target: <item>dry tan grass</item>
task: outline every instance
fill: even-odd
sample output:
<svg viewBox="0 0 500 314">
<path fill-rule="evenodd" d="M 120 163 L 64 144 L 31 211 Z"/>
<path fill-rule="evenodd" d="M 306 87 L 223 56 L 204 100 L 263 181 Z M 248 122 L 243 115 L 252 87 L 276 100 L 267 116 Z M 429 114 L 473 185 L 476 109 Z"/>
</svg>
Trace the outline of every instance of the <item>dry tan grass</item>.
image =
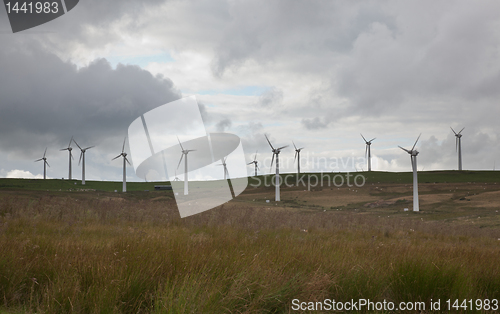
<svg viewBox="0 0 500 314">
<path fill-rule="evenodd" d="M 233 201 L 198 215 L 180 219 L 173 199 L 166 194 L 132 193 L 119 197 L 112 193 L 82 192 L 74 193 L 46 193 L 42 192 L 0 193 L 0 296 L 0 306 L 13 312 L 40 313 L 98 313 L 102 312 L 117 313 L 238 313 L 289 312 L 292 298 L 313 301 L 332 298 L 343 301 L 361 297 L 376 300 L 422 300 L 427 302 L 432 298 L 500 298 L 500 267 L 498 263 L 500 229 L 484 223 L 476 216 L 481 209 L 468 207 L 483 196 L 495 203 L 498 194 L 489 187 L 481 193 L 480 186 L 465 185 L 457 185 L 459 192 L 450 192 L 450 186 L 429 185 L 423 188 L 422 213 L 402 213 L 400 205 L 357 211 L 347 205 L 342 211 L 332 210 L 329 199 L 339 198 L 344 205 L 381 200 L 411 199 L 410 194 L 398 195 L 398 189 L 377 191 L 369 188 L 353 192 L 345 189 L 304 192 L 284 189 L 280 206 L 264 202 L 270 191 L 245 194 Z M 449 200 L 463 194 L 466 188 L 479 194 L 477 200 L 465 201 Z"/>
</svg>

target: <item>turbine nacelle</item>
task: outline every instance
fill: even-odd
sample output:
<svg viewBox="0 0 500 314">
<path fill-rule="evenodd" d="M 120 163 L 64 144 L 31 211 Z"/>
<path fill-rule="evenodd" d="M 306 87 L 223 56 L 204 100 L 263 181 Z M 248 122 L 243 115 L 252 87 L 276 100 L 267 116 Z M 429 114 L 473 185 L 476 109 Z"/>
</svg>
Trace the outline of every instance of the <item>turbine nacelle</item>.
<svg viewBox="0 0 500 314">
<path fill-rule="evenodd" d="M 371 139 L 371 140 L 367 141 L 361 133 L 360 134 L 365 142 L 366 145 L 370 145 L 372 144 L 372 140 L 373 142 L 376 138 Z"/>
</svg>

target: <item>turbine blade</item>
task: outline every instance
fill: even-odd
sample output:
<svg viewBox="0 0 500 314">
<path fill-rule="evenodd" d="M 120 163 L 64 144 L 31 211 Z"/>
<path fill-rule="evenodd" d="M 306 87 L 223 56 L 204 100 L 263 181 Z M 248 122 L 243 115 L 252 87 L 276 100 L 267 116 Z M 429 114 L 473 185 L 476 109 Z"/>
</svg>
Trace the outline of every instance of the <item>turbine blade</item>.
<svg viewBox="0 0 500 314">
<path fill-rule="evenodd" d="M 271 143 L 266 134 L 265 135 L 266 139 L 272 149 L 274 150 L 274 148 Z"/>
<path fill-rule="evenodd" d="M 73 136 L 72 136 L 70 141 L 68 145 L 68 148 L 72 147 L 71 146 L 71 144 L 73 140 Z"/>
<path fill-rule="evenodd" d="M 178 137 L 177 135 L 177 137 L 178 141 L 180 146 L 181 146 L 181 150 L 184 151 L 184 149 Z"/>
<path fill-rule="evenodd" d="M 69 151 L 70 153 L 71 160 L 72 158 L 74 161 L 74 158 L 72 154 L 72 151 Z"/>
<path fill-rule="evenodd" d="M 458 152 L 458 141 L 459 141 L 458 137 L 456 137 L 456 152 Z"/>
<path fill-rule="evenodd" d="M 293 141 L 292 142 L 295 149 L 296 151 L 297 149 L 297 148 Z"/>
<path fill-rule="evenodd" d="M 73 141 L 77 146 L 81 151 L 82 149 L 78 144 L 76 141 L 76 140 L 73 139 Z"/>
<path fill-rule="evenodd" d="M 367 158 L 368 146 L 366 143 L 365 148 L 365 160 Z"/>
<path fill-rule="evenodd" d="M 270 173 L 272 171 L 272 167 L 274 160 L 274 158 L 275 154 L 273 153 L 272 161 L 271 164 L 270 169 Z"/>
<path fill-rule="evenodd" d="M 290 145 L 286 145 L 286 146 L 281 147 L 277 149 L 278 151 L 282 149 L 286 148 Z"/>
<path fill-rule="evenodd" d="M 33 161 L 36 162 L 43 160 L 43 158 L 40 159 Z"/>
<path fill-rule="evenodd" d="M 80 155 L 79 161 L 78 165 L 80 165 L 82 158 L 83 154 L 83 150 Z"/>
<path fill-rule="evenodd" d="M 367 141 L 361 133 L 360 134 L 364 140 L 366 144 Z"/>
<path fill-rule="evenodd" d="M 63 148 L 65 149 L 60 149 L 60 151 L 69 150 L 68 148 Z"/>
<path fill-rule="evenodd" d="M 370 140 L 369 143 L 370 143 L 377 138 L 374 138 Z"/>
<path fill-rule="evenodd" d="M 412 153 L 408 150 L 400 146 L 397 146 L 400 148 L 410 154 Z"/>
<path fill-rule="evenodd" d="M 112 159 L 113 160 L 114 160 L 120 157 L 121 156 L 123 156 L 121 154 Z"/>
<path fill-rule="evenodd" d="M 254 163 L 253 161 L 249 163 L 246 165 L 250 165 Z"/>
<path fill-rule="evenodd" d="M 254 157 L 254 162 L 256 159 L 258 150 L 257 150 Z"/>
<path fill-rule="evenodd" d="M 179 169 L 179 167 L 181 163 L 184 156 L 184 152 L 181 156 L 177 169 Z"/>
<path fill-rule="evenodd" d="M 43 158 L 44 157 L 46 156 L 47 147 L 44 152 Z"/>
<path fill-rule="evenodd" d="M 131 165 L 131 164 L 126 157 L 124 157 L 126 162 L 130 165 Z"/>
<path fill-rule="evenodd" d="M 421 135 L 421 132 L 417 139 L 415 143 L 412 148 L 412 152 L 413 151 Z"/>
<path fill-rule="evenodd" d="M 92 148 L 96 146 L 91 146 L 86 148 L 83 150 L 87 150 Z"/>
<path fill-rule="evenodd" d="M 456 136 L 457 134 L 451 126 L 450 128 L 454 133 Z"/>
<path fill-rule="evenodd" d="M 45 163 L 50 167 L 49 163 L 45 160 Z"/>
<path fill-rule="evenodd" d="M 298 153 L 297 149 L 295 152 L 294 160 L 294 164 Z"/>
<path fill-rule="evenodd" d="M 458 133 L 458 134 L 462 134 L 461 133 L 465 128 L 465 127 L 461 129 Z"/>
</svg>

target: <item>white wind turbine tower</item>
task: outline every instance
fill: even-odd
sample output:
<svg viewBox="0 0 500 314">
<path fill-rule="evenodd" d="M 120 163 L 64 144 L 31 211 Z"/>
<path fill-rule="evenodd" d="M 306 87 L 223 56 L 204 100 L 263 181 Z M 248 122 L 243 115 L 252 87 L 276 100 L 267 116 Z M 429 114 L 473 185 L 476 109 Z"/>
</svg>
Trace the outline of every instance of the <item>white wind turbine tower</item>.
<svg viewBox="0 0 500 314">
<path fill-rule="evenodd" d="M 271 171 L 272 169 L 272 165 L 274 160 L 274 156 L 276 156 L 276 166 L 275 187 L 276 191 L 275 194 L 275 201 L 280 201 L 280 187 L 279 166 L 279 154 L 281 150 L 289 146 L 290 145 L 288 145 L 275 149 L 272 145 L 267 136 L 268 135 L 265 135 L 266 139 L 268 142 L 272 150 L 273 154 L 271 165 Z"/>
<path fill-rule="evenodd" d="M 73 141 L 73 137 L 72 137 L 69 144 L 67 148 L 61 149 L 61 151 L 68 150 L 69 154 L 69 174 L 68 179 L 71 180 L 72 180 L 72 159 L 74 159 L 72 155 L 72 149 L 71 144 Z"/>
<path fill-rule="evenodd" d="M 397 146 L 400 148 L 410 154 L 413 171 L 413 211 L 419 211 L 418 189 L 417 168 L 417 156 L 419 153 L 415 148 L 416 145 L 421 135 L 422 134 L 420 134 L 417 139 L 411 150 L 408 150 L 400 146 Z"/>
<path fill-rule="evenodd" d="M 461 171 L 462 169 L 462 163 L 461 146 L 461 139 L 462 135 L 461 132 L 465 129 L 463 128 L 458 133 L 454 131 L 454 129 L 450 127 L 454 133 L 456 137 L 456 151 L 458 151 L 458 170 Z"/>
<path fill-rule="evenodd" d="M 376 139 L 377 138 L 374 138 L 369 141 L 367 141 L 361 133 L 360 134 L 365 142 L 366 146 L 365 153 L 365 158 L 367 158 L 368 166 L 368 171 L 371 171 L 371 147 L 372 141 Z"/>
<path fill-rule="evenodd" d="M 46 155 L 47 147 L 44 152 L 44 153 L 43 157 L 35 161 L 35 162 L 42 161 L 43 159 L 44 163 L 44 176 L 43 178 L 45 181 L 46 177 L 46 166 L 47 164 L 50 168 L 50 166 L 47 161 Z"/>
<path fill-rule="evenodd" d="M 294 163 L 297 158 L 298 162 L 298 166 L 297 164 L 298 170 L 298 175 L 300 175 L 300 153 L 303 148 L 304 150 L 304 147 L 300 148 L 297 148 L 293 141 L 291 142 L 293 143 L 295 150 L 295 152 Z"/>
<path fill-rule="evenodd" d="M 184 158 L 185 163 L 184 176 L 184 195 L 188 195 L 188 163 L 187 159 L 188 153 L 196 150 L 185 150 L 182 145 L 178 138 L 178 140 L 179 144 L 181 148 L 182 153 L 177 169 L 178 169 L 181 163 L 183 158 Z"/>
<path fill-rule="evenodd" d="M 82 185 L 85 185 L 85 152 L 89 149 L 94 147 L 96 146 L 91 146 L 83 149 L 80 147 L 76 141 L 76 140 L 73 139 L 73 141 L 78 147 L 81 151 L 80 157 L 79 160 L 79 165 L 81 161 L 82 163 Z M 83 163 L 82 161 L 83 158 Z"/>
<path fill-rule="evenodd" d="M 125 138 L 123 143 L 122 150 L 121 154 L 120 154 L 111 160 L 114 160 L 120 157 L 123 157 L 123 189 L 122 187 L 123 192 L 126 192 L 126 164 L 127 162 L 130 166 L 130 163 L 126 157 L 127 155 L 124 150 L 125 146 L 126 138 Z"/>
<path fill-rule="evenodd" d="M 256 150 L 256 153 L 254 157 L 254 160 L 246 165 L 249 165 L 254 164 L 255 166 L 255 176 L 257 176 L 257 170 L 259 169 L 258 166 L 258 161 L 256 159 L 258 150 L 257 152 Z"/>
<path fill-rule="evenodd" d="M 222 164 L 218 164 L 219 166 L 223 166 L 224 170 L 224 180 L 227 180 L 227 177 L 229 177 L 229 174 L 226 166 L 226 162 L 227 156 L 225 158 L 221 159 Z"/>
</svg>

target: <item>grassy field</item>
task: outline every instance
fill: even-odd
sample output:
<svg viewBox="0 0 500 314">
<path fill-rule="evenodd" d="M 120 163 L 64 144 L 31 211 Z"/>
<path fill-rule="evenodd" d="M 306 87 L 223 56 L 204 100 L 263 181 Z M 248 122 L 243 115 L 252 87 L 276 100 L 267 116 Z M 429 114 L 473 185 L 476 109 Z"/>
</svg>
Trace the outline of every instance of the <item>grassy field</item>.
<svg viewBox="0 0 500 314">
<path fill-rule="evenodd" d="M 152 191 L 156 183 L 129 183 L 127 193 L 114 193 L 121 190 L 121 183 L 88 181 L 85 187 L 61 180 L 32 180 L 0 179 L 0 312 L 17 313 L 292 313 L 293 301 L 312 302 L 334 299 L 342 302 L 364 298 L 372 301 L 411 302 L 425 301 L 425 313 L 446 312 L 446 299 L 500 299 L 500 184 L 496 184 L 497 172 L 419 172 L 421 212 L 411 212 L 411 173 L 366 173 L 367 181 L 365 187 L 318 187 L 308 190 L 301 187 L 282 188 L 282 202 L 272 202 L 274 187 L 250 187 L 233 201 L 201 214 L 180 219 L 171 191 Z M 441 311 L 430 311 L 430 302 L 441 299 Z M 462 308 L 455 312 L 479 312 L 492 313 L 496 311 L 466 311 Z M 375 312 L 365 308 L 354 312 Z"/>
</svg>

